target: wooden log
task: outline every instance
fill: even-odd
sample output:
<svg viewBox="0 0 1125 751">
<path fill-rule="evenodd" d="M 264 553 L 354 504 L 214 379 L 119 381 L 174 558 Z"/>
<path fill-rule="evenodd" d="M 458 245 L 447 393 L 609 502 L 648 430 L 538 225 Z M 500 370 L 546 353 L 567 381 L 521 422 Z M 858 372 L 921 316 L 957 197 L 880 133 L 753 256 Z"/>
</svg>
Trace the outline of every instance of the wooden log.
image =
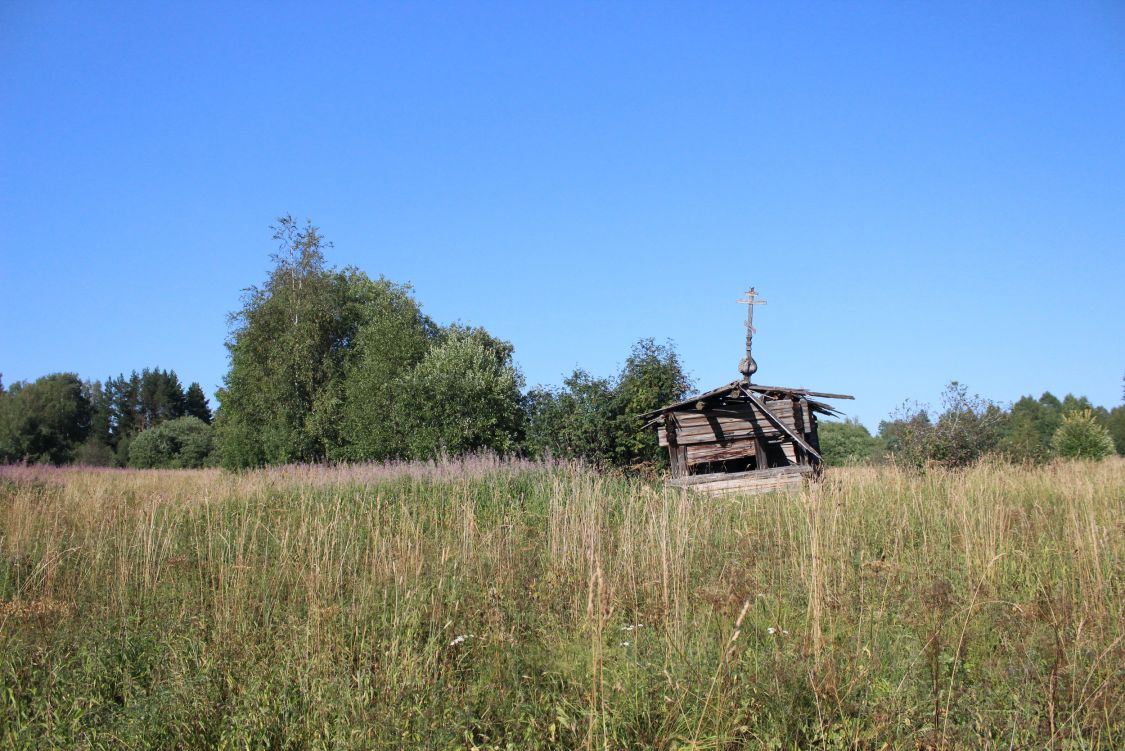
<svg viewBox="0 0 1125 751">
<path fill-rule="evenodd" d="M 717 421 L 721 423 L 729 421 L 747 420 L 761 417 L 760 413 L 749 405 L 735 409 L 729 407 L 717 408 L 704 412 L 689 410 L 677 411 L 672 413 L 668 416 L 681 426 L 695 425 Z M 786 401 L 770 401 L 764 402 L 777 417 L 790 416 L 794 413 L 793 402 Z"/>
<path fill-rule="evenodd" d="M 748 470 L 744 472 L 712 472 L 708 474 L 693 474 L 687 477 L 683 477 L 669 482 L 669 484 L 681 488 L 707 482 L 725 482 L 730 480 L 751 479 L 757 479 L 786 476 L 784 474 L 810 474 L 813 468 L 798 464 L 793 467 L 774 467 L 763 470 Z"/>
<path fill-rule="evenodd" d="M 712 495 L 730 495 L 742 493 L 752 493 L 767 492 L 774 490 L 799 487 L 805 478 L 814 475 L 814 469 L 807 465 L 795 465 L 787 467 L 783 467 L 734 473 L 714 473 L 688 476 L 668 481 L 670 486 L 706 493 Z"/>
<path fill-rule="evenodd" d="M 771 421 L 764 418 L 759 420 L 751 420 L 712 425 L 700 425 L 677 428 L 676 433 L 679 442 L 684 442 L 685 438 L 693 436 L 717 436 L 713 440 L 721 440 L 723 435 L 751 431 L 755 428 L 768 431 L 778 430 Z M 782 423 L 794 430 L 793 420 L 783 418 Z"/>
<path fill-rule="evenodd" d="M 751 439 L 722 444 L 702 444 L 685 446 L 687 464 L 691 465 L 751 457 L 756 455 L 756 441 Z"/>
<path fill-rule="evenodd" d="M 804 417 L 802 408 L 803 398 L 793 397 L 791 401 L 793 409 L 793 424 L 794 430 L 798 435 L 805 436 L 804 423 Z M 798 464 L 807 464 L 809 460 L 807 455 L 802 448 L 797 447 L 796 452 L 796 460 Z"/>
<path fill-rule="evenodd" d="M 707 431 L 677 435 L 677 442 L 681 445 L 688 445 L 714 443 L 721 443 L 744 439 L 755 439 L 762 437 L 767 440 L 783 437 L 783 434 L 771 425 L 767 425 L 763 428 L 755 429 L 754 425 L 747 425 L 744 429 L 733 431 L 725 431 L 718 433 Z"/>
<path fill-rule="evenodd" d="M 819 454 L 820 448 L 817 435 L 816 422 L 816 418 L 810 407 L 807 399 L 802 397 L 799 402 L 801 409 L 802 421 L 798 432 L 803 435 L 808 443 Z M 818 462 L 809 454 L 808 461 L 813 462 Z"/>
<path fill-rule="evenodd" d="M 678 426 L 676 430 L 677 436 L 705 435 L 710 434 L 718 435 L 731 432 L 752 430 L 756 424 L 761 429 L 774 430 L 773 423 L 764 417 L 753 420 L 741 420 L 710 424 L 695 424 L 684 426 Z M 781 419 L 788 427 L 795 428 L 794 419 L 786 417 Z"/>
<path fill-rule="evenodd" d="M 752 481 L 744 481 L 728 483 L 716 483 L 688 488 L 684 490 L 703 494 L 715 498 L 722 498 L 743 495 L 756 495 L 774 492 L 794 492 L 799 490 L 804 483 L 804 478 L 800 476 L 793 476 L 789 477 Z"/>
<path fill-rule="evenodd" d="M 673 477 L 678 477 L 686 475 L 689 471 L 689 467 L 686 462 L 686 457 L 685 450 L 678 445 L 678 437 L 674 428 L 666 432 L 668 446 L 670 466 Z"/>
<path fill-rule="evenodd" d="M 681 443 L 722 440 L 735 436 L 752 434 L 759 430 L 769 433 L 777 432 L 771 419 L 757 410 L 738 417 L 713 417 L 708 419 L 696 414 L 678 415 L 675 421 L 678 438 Z M 785 405 L 771 415 L 792 429 L 796 429 L 796 418 L 792 405 Z"/>
<path fill-rule="evenodd" d="M 808 439 L 810 444 L 819 452 L 821 449 L 819 442 L 818 431 L 818 419 L 814 412 L 810 411 L 809 416 L 809 426 Z"/>
</svg>

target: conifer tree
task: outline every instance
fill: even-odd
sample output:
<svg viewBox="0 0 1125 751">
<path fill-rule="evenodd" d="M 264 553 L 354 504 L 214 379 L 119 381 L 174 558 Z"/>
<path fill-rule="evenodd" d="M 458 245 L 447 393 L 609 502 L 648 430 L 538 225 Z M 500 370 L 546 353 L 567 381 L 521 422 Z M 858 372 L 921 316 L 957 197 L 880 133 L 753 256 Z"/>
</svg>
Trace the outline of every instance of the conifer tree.
<svg viewBox="0 0 1125 751">
<path fill-rule="evenodd" d="M 209 406 L 208 401 L 199 383 L 193 381 L 189 386 L 185 395 L 184 415 L 191 416 L 198 418 L 209 425 L 212 421 L 212 413 Z"/>
</svg>

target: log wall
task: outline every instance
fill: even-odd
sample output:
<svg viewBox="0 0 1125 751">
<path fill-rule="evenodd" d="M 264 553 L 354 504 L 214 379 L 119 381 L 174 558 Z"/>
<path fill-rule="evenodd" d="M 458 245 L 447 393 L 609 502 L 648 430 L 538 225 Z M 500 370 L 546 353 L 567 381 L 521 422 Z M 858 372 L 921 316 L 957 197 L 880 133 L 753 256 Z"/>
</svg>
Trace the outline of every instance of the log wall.
<svg viewBox="0 0 1125 751">
<path fill-rule="evenodd" d="M 771 444 L 779 444 L 786 460 L 792 465 L 808 463 L 806 453 L 795 445 L 759 410 L 749 403 L 716 407 L 707 410 L 685 409 L 667 413 L 665 425 L 658 428 L 659 445 L 668 447 L 673 477 L 689 475 L 693 465 L 754 457 L 762 459 L 765 447 Z M 779 399 L 765 403 L 771 413 L 790 430 L 807 440 L 815 437 L 815 420 L 805 399 Z"/>
</svg>

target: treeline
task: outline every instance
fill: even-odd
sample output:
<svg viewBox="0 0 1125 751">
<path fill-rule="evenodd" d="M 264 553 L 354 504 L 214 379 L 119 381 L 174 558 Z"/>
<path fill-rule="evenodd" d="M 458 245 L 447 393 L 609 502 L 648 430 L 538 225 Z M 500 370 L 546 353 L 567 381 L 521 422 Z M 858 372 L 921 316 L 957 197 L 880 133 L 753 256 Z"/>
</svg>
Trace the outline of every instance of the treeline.
<svg viewBox="0 0 1125 751">
<path fill-rule="evenodd" d="M 423 313 L 409 286 L 370 276 L 355 268 L 334 269 L 325 265 L 326 242 L 316 228 L 285 216 L 274 230 L 280 251 L 273 256 L 274 268 L 262 286 L 249 288 L 241 309 L 231 316 L 230 369 L 220 390 L 216 429 L 222 465 L 234 468 L 293 462 L 427 459 L 478 451 L 537 456 L 578 457 L 596 464 L 631 464 L 661 461 L 655 437 L 632 416 L 685 395 L 690 386 L 673 347 L 648 340 L 637 342 L 616 377 L 599 379 L 577 370 L 560 389 L 537 387 L 524 394 L 524 378 L 513 359 L 513 345 L 480 328 L 438 324 Z"/>
<path fill-rule="evenodd" d="M 230 315 L 229 370 L 217 395 L 220 404 L 214 417 L 197 382 L 184 389 L 173 370 L 148 369 L 92 383 L 65 372 L 0 389 L 0 461 L 144 467 L 189 467 L 217 465 L 235 469 L 293 462 L 423 460 L 480 451 L 535 457 L 575 458 L 600 467 L 657 467 L 666 465 L 666 455 L 638 415 L 687 396 L 693 388 L 672 345 L 642 338 L 627 354 L 620 372 L 604 378 L 576 369 L 559 388 L 537 386 L 527 390 L 510 343 L 477 326 L 440 325 L 424 314 L 410 287 L 351 268 L 329 268 L 323 253 L 329 246 L 316 227 L 284 217 L 273 230 L 278 249 L 266 281 L 247 290 L 240 309 Z M 1017 461 L 1041 461 L 1054 456 L 1097 456 L 1109 452 L 1125 453 L 1125 407 L 1097 408 L 1081 397 L 1025 397 L 1007 409 L 969 394 L 963 385 L 952 383 L 939 410 L 908 405 L 882 424 L 874 437 L 860 423 L 821 421 L 820 441 L 826 463 L 837 465 L 887 460 L 959 466 L 991 453 Z"/>
<path fill-rule="evenodd" d="M 875 436 L 856 421 L 821 421 L 819 433 L 822 450 L 826 463 L 837 466 L 895 460 L 917 466 L 936 465 L 955 467 L 967 465 L 988 455 L 1014 462 L 1042 462 L 1056 457 L 1098 459 L 1113 454 L 1125 455 L 1125 404 L 1111 410 L 1092 404 L 1087 398 L 1068 394 L 1061 400 L 1047 391 L 1039 397 L 1024 396 L 1008 408 L 976 395 L 970 395 L 965 385 L 953 382 L 946 387 L 940 408 L 936 410 L 915 404 L 904 405 L 889 419 L 880 423 Z"/>
<path fill-rule="evenodd" d="M 6 389 L 0 381 L 0 461 L 61 464 L 72 463 L 100 466 L 202 466 L 212 461 L 211 410 L 200 384 L 192 382 L 185 390 L 174 370 L 146 369 L 100 381 L 83 381 L 74 373 L 54 373 L 30 382 L 16 382 Z M 191 459 L 181 455 L 181 436 L 192 436 Z M 167 441 L 169 435 L 178 436 L 174 441 Z"/>
<path fill-rule="evenodd" d="M 274 231 L 279 247 L 265 283 L 247 290 L 240 309 L 230 316 L 229 370 L 220 389 L 214 423 L 197 383 L 183 391 L 174 372 L 157 370 L 86 384 L 73 374 L 52 374 L 29 384 L 15 384 L 0 396 L 0 461 L 91 464 L 142 467 L 187 467 L 217 464 L 234 469 L 295 462 L 425 460 L 480 451 L 539 457 L 577 458 L 598 466 L 655 466 L 665 460 L 653 433 L 634 418 L 637 414 L 685 396 L 691 387 L 673 347 L 642 338 L 631 348 L 619 373 L 601 379 L 578 369 L 558 388 L 538 386 L 527 391 L 510 343 L 481 328 L 455 324 L 442 326 L 423 313 L 410 287 L 351 268 L 327 267 L 323 251 L 330 246 L 315 227 L 283 217 Z"/>
</svg>

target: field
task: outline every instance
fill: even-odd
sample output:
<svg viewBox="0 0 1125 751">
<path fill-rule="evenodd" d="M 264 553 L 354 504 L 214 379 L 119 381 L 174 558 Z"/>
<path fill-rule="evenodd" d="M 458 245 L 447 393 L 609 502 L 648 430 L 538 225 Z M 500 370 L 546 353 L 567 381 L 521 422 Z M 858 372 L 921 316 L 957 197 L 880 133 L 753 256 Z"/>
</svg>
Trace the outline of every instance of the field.
<svg viewBox="0 0 1125 751">
<path fill-rule="evenodd" d="M 893 468 L 830 470 L 824 482 L 799 494 L 711 499 L 667 491 L 656 483 L 604 476 L 564 466 L 475 459 L 428 466 L 290 467 L 249 473 L 0 468 L 0 748 L 442 749 L 846 748 L 1124 748 L 1125 744 L 1125 460 L 1026 468 L 990 464 L 959 473 L 914 473 Z"/>
</svg>

